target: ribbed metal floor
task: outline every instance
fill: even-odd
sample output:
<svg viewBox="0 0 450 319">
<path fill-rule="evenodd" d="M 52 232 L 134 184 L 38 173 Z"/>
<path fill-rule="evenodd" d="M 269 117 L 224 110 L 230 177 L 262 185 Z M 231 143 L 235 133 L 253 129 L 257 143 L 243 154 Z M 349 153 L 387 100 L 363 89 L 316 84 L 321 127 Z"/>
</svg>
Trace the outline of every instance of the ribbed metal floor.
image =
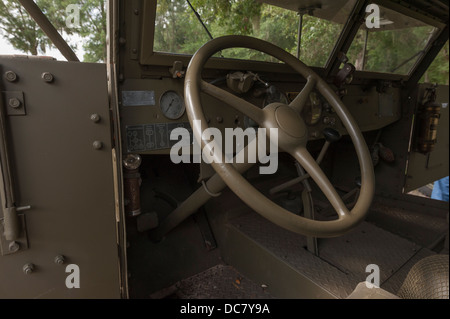
<svg viewBox="0 0 450 319">
<path fill-rule="evenodd" d="M 348 234 L 338 238 L 324 239 L 319 239 L 319 257 L 315 256 L 305 249 L 306 243 L 306 237 L 287 231 L 271 223 L 253 212 L 230 221 L 232 225 L 270 251 L 279 258 L 283 259 L 291 265 L 300 273 L 309 278 L 339 298 L 345 298 L 350 294 L 359 282 L 365 281 L 369 273 L 366 273 L 366 267 L 371 264 L 379 265 L 380 272 L 380 282 L 382 287 L 395 294 L 409 269 L 413 265 L 408 265 L 434 252 L 423 250 L 418 245 L 366 222 L 364 222 L 353 231 Z"/>
<path fill-rule="evenodd" d="M 434 242 L 438 238 L 448 231 L 448 224 L 446 221 L 446 215 L 438 216 L 431 214 L 424 209 L 423 211 L 395 207 L 391 205 L 384 205 L 380 203 L 373 203 L 371 210 L 367 220 L 391 232 L 399 235 L 424 247 L 426 247 Z"/>
</svg>

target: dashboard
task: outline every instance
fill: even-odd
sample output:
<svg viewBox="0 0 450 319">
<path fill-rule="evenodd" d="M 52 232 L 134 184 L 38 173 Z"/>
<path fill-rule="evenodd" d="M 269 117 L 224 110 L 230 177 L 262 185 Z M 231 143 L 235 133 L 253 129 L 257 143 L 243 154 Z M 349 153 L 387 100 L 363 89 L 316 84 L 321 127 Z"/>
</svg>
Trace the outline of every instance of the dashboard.
<svg viewBox="0 0 450 319">
<path fill-rule="evenodd" d="M 154 154 L 169 154 L 171 147 L 178 141 L 170 139 L 170 134 L 173 129 L 180 127 L 186 128 L 192 134 L 184 101 L 184 78 L 161 77 L 154 79 L 128 79 L 123 82 L 120 88 L 120 115 L 122 131 L 123 153 Z M 346 89 L 346 94 L 342 96 L 342 100 L 356 120 L 362 131 L 370 131 L 382 128 L 398 120 L 401 116 L 400 89 L 390 88 L 385 92 L 379 94 L 375 87 L 365 89 L 357 85 L 349 85 Z M 253 83 L 246 78 L 246 74 L 254 74 L 250 72 L 229 72 L 226 77 L 214 79 L 208 81 L 221 88 L 231 92 L 261 108 L 273 102 L 290 103 L 302 89 L 303 84 L 287 82 L 276 82 L 266 78 L 262 81 L 259 76 L 253 77 Z M 330 105 L 319 93 L 313 90 L 310 94 L 309 99 L 302 112 L 302 116 L 308 128 L 309 140 L 323 139 L 322 131 L 328 126 L 336 130 L 342 135 L 346 135 L 346 130 Z M 256 127 L 258 125 L 238 111 L 222 102 L 206 94 L 202 94 L 202 104 L 209 127 L 215 127 L 224 132 L 226 128 L 241 128 Z"/>
</svg>

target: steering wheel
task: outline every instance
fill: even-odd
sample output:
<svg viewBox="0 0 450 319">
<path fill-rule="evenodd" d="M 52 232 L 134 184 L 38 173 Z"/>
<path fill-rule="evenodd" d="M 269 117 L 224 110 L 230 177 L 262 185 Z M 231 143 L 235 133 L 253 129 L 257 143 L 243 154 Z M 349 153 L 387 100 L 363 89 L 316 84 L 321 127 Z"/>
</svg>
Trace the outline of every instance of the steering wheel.
<svg viewBox="0 0 450 319">
<path fill-rule="evenodd" d="M 317 237 L 334 237 L 346 233 L 363 220 L 372 202 L 374 191 L 374 171 L 368 148 L 357 124 L 340 99 L 327 83 L 301 61 L 277 46 L 262 40 L 245 36 L 225 36 L 209 41 L 195 53 L 190 62 L 186 72 L 184 93 L 187 112 L 194 136 L 203 150 L 205 146 L 209 148 L 217 146 L 214 140 L 202 139 L 202 132 L 208 127 L 201 104 L 200 91 L 226 103 L 255 121 L 262 128 L 267 128 L 267 137 L 269 137 L 269 128 L 278 128 L 278 147 L 294 157 L 316 183 L 339 215 L 337 219 L 326 221 L 317 221 L 293 214 L 272 201 L 256 189 L 241 175 L 233 164 L 225 161 L 224 155 L 214 152 L 211 164 L 214 169 L 232 191 L 251 208 L 270 221 L 286 229 L 300 234 Z M 254 49 L 270 55 L 284 62 L 307 79 L 307 83 L 295 99 L 288 105 L 273 102 L 262 109 L 244 100 L 201 79 L 201 72 L 208 59 L 218 51 L 234 47 Z M 308 137 L 307 127 L 300 114 L 309 97 L 309 94 L 315 87 L 329 103 L 341 120 L 351 138 L 356 150 L 361 172 L 361 189 L 357 202 L 350 212 L 327 177 L 306 148 Z"/>
</svg>

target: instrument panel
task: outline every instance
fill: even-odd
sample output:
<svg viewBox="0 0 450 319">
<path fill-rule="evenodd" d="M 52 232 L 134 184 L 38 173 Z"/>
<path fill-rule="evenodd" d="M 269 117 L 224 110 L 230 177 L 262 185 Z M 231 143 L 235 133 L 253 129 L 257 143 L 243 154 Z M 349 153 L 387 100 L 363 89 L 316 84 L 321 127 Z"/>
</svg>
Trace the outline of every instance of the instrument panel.
<svg viewBox="0 0 450 319">
<path fill-rule="evenodd" d="M 123 145 L 124 152 L 129 153 L 152 154 L 169 154 L 171 147 L 178 141 L 170 139 L 171 131 L 178 127 L 186 128 L 192 134 L 184 101 L 184 80 L 177 78 L 160 78 L 156 79 L 128 79 L 123 82 L 120 89 L 120 109 Z M 372 130 L 383 127 L 400 119 L 400 110 L 399 91 L 393 90 L 386 93 L 378 93 L 375 89 L 363 91 L 360 86 L 348 86 L 348 94 L 341 99 L 359 124 L 362 131 Z M 326 127 L 330 127 L 345 135 L 347 131 L 332 108 L 319 92 L 313 90 L 302 112 L 302 116 L 308 128 L 310 140 L 323 138 L 322 132 Z M 228 105 L 206 94 L 202 94 L 202 105 L 204 109 L 204 113 L 210 127 L 215 127 L 224 132 L 226 128 L 239 128 L 257 127 L 256 123 Z M 264 85 L 256 83 L 253 88 L 245 92 L 233 92 L 238 96 L 262 108 L 270 103 L 279 102 L 289 104 L 301 90 L 296 83 L 274 83 Z M 224 83 L 215 85 L 232 92 Z"/>
</svg>

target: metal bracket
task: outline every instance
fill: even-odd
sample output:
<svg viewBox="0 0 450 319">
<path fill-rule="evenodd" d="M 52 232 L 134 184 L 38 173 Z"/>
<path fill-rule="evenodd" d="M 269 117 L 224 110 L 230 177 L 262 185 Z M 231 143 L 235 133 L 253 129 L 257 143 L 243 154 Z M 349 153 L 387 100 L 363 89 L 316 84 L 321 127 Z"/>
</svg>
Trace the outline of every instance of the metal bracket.
<svg viewBox="0 0 450 319">
<path fill-rule="evenodd" d="M 22 91 L 3 91 L 2 94 L 4 103 L 6 110 L 6 115 L 11 116 L 26 115 L 26 109 L 25 104 L 24 95 Z"/>
<path fill-rule="evenodd" d="M 183 65 L 182 61 L 174 61 L 172 68 L 169 69 L 169 71 L 172 75 L 173 78 L 183 78 L 185 73 L 183 70 Z"/>
<path fill-rule="evenodd" d="M 133 60 L 137 60 L 139 56 L 140 47 L 139 42 L 139 33 L 140 19 L 141 21 L 140 15 L 143 15 L 142 14 L 140 6 L 140 1 L 138 0 L 133 0 L 132 2 L 132 6 L 131 6 L 133 18 L 131 20 L 131 38 L 129 42 L 130 44 L 130 49 L 129 47 L 130 53 L 130 58 Z"/>
<path fill-rule="evenodd" d="M 342 88 L 345 84 L 349 84 L 351 81 L 354 73 L 356 69 L 354 65 L 350 63 L 346 62 L 341 70 L 339 70 L 334 80 L 334 84 L 339 88 Z"/>
<path fill-rule="evenodd" d="M 28 249 L 29 247 L 28 242 L 28 238 L 26 229 L 25 216 L 24 214 L 18 214 L 18 218 L 21 225 L 19 235 L 17 239 L 13 241 L 8 241 L 4 236 L 4 226 L 3 217 L 0 221 L 0 250 L 2 256 L 8 255 L 20 252 Z"/>
</svg>

